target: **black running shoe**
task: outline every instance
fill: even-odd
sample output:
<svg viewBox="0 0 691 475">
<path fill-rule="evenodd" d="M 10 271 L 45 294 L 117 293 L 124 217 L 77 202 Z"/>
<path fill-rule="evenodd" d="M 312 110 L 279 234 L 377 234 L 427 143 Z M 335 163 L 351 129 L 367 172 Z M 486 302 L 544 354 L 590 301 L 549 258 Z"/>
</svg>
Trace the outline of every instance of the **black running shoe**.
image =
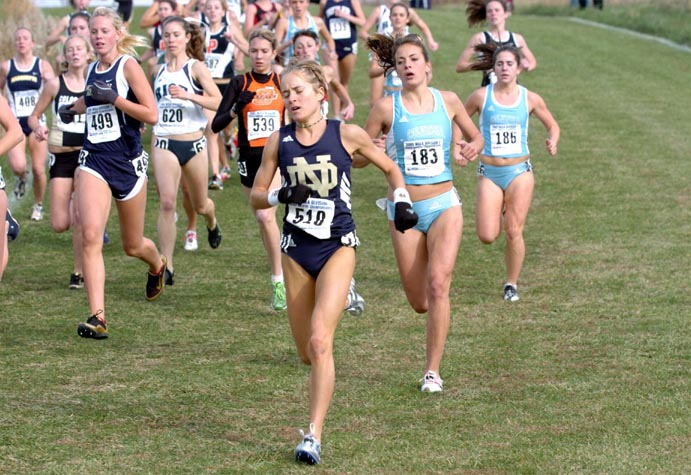
<svg viewBox="0 0 691 475">
<path fill-rule="evenodd" d="M 215 249 L 219 247 L 220 243 L 221 243 L 222 237 L 221 231 L 218 222 L 213 230 L 207 227 L 208 235 L 208 241 L 211 247 L 211 248 Z"/>
<path fill-rule="evenodd" d="M 147 300 L 152 301 L 158 298 L 161 294 L 165 286 L 165 273 L 167 260 L 165 256 L 161 256 L 162 265 L 160 269 L 157 273 L 148 272 L 148 275 L 146 289 L 146 296 Z"/>
<path fill-rule="evenodd" d="M 107 327 L 105 319 L 99 316 L 103 312 L 100 309 L 96 314 L 89 317 L 85 323 L 80 323 L 78 326 L 77 332 L 79 336 L 84 338 L 103 339 L 108 338 Z"/>
<path fill-rule="evenodd" d="M 170 271 L 166 266 L 165 273 L 165 284 L 166 286 L 170 286 L 174 285 L 174 271 Z"/>
<path fill-rule="evenodd" d="M 515 302 L 519 300 L 519 296 L 517 291 L 517 287 L 515 285 L 507 283 L 504 287 L 504 300 L 506 301 Z"/>
<path fill-rule="evenodd" d="M 23 178 L 16 176 L 15 177 L 15 183 L 14 194 L 16 199 L 19 200 L 23 198 L 25 194 L 26 190 L 26 182 L 27 178 Z"/>
<path fill-rule="evenodd" d="M 10 242 L 15 240 L 18 236 L 20 227 L 18 221 L 13 217 L 9 208 L 7 208 L 6 215 L 6 221 L 9 225 L 7 232 L 8 241 Z"/>
<path fill-rule="evenodd" d="M 84 280 L 82 275 L 78 273 L 73 273 L 70 275 L 69 288 L 74 290 L 78 289 L 82 289 L 84 286 Z"/>
</svg>

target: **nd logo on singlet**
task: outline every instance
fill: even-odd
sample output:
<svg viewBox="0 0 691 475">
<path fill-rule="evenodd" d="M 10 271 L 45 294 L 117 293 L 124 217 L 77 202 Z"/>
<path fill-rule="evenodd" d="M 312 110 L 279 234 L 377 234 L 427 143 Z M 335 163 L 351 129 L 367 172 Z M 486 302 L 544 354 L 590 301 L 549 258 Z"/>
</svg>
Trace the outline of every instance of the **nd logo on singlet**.
<svg viewBox="0 0 691 475">
<path fill-rule="evenodd" d="M 330 190 L 337 186 L 337 175 L 338 171 L 337 166 L 330 162 L 330 155 L 317 155 L 315 164 L 309 164 L 304 157 L 294 157 L 293 160 L 294 165 L 286 167 L 286 171 L 290 176 L 290 183 L 304 183 L 317 192 L 321 198 L 327 198 Z"/>
</svg>

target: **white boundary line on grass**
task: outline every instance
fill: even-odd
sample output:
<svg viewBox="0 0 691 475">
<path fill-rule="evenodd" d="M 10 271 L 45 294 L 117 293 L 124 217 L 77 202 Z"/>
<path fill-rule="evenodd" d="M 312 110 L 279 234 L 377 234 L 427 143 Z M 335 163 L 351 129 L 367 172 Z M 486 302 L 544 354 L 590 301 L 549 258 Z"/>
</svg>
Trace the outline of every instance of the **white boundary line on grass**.
<svg viewBox="0 0 691 475">
<path fill-rule="evenodd" d="M 571 21 L 612 31 L 616 31 L 640 38 L 655 41 L 677 50 L 691 53 L 691 48 L 671 41 L 666 39 L 647 34 L 641 33 L 623 28 L 608 25 L 576 17 L 567 18 Z"/>
</svg>

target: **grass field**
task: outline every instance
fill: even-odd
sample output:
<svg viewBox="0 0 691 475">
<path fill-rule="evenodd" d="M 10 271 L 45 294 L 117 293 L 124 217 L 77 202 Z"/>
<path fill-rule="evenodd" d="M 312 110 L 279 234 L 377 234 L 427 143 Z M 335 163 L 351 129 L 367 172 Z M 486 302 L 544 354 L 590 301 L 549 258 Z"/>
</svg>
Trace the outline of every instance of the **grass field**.
<svg viewBox="0 0 691 475">
<path fill-rule="evenodd" d="M 442 366 L 445 390 L 441 395 L 422 395 L 416 383 L 424 368 L 425 319 L 409 309 L 400 286 L 383 215 L 373 204 L 386 188 L 383 177 L 372 167 L 354 172 L 354 213 L 362 243 L 355 275 L 368 306 L 362 318 L 344 316 L 336 336 L 336 391 L 325 427 L 321 465 L 313 469 L 292 462 L 298 428 L 307 428 L 306 368 L 299 364 L 284 314 L 269 311 L 268 271 L 256 228 L 234 174 L 224 191 L 214 193 L 225 242 L 214 252 L 204 245 L 194 254 L 176 250 L 176 283 L 154 304 L 144 301 L 145 266 L 121 252 L 116 216 L 109 221 L 112 243 L 105 248 L 110 339 L 98 342 L 80 339 L 74 330 L 88 314 L 85 293 L 66 289 L 71 266 L 70 237 L 51 233 L 49 222 L 29 222 L 30 197 L 12 205 L 23 226 L 18 240 L 10 245 L 10 264 L 0 288 L 0 474 L 287 474 L 308 472 L 330 474 L 691 474 L 691 328 L 689 324 L 691 205 L 688 77 L 691 55 L 651 41 L 570 21 L 517 14 L 510 19 L 509 27 L 524 34 L 538 60 L 538 70 L 522 77 L 522 83 L 543 96 L 562 128 L 559 156 L 550 159 L 543 149 L 544 134 L 537 120 L 530 134 L 537 189 L 526 227 L 527 256 L 521 279 L 521 301 L 509 306 L 501 299 L 503 240 L 485 247 L 474 237 L 475 168 L 455 169 L 455 181 L 464 201 L 465 232 L 452 289 L 452 325 Z M 456 6 L 423 12 L 442 47 L 432 55 L 435 87 L 455 90 L 463 100 L 479 82 L 479 75 L 455 75 L 453 65 L 470 36 Z M 360 125 L 366 119 L 368 86 L 363 68 L 352 86 Z M 149 184 L 146 235 L 155 238 L 157 201 L 153 182 Z M 4 178 L 13 186 L 3 157 Z"/>
</svg>

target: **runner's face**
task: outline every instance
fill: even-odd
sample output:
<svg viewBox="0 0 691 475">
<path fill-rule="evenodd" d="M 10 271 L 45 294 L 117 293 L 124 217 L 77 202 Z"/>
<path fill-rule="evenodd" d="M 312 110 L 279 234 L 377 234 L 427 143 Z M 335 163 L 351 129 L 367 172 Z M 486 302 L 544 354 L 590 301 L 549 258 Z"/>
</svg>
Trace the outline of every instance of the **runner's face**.
<svg viewBox="0 0 691 475">
<path fill-rule="evenodd" d="M 76 69 L 81 68 L 87 64 L 89 54 L 87 46 L 84 42 L 88 40 L 79 37 L 72 37 L 67 40 L 64 47 L 64 55 L 69 67 Z"/>
<path fill-rule="evenodd" d="M 409 18 L 406 9 L 402 7 L 396 7 L 391 10 L 390 15 L 390 20 L 393 26 L 394 30 L 398 31 L 404 29 L 407 25 Z"/>
<path fill-rule="evenodd" d="M 180 54 L 185 52 L 186 46 L 189 41 L 189 36 L 185 31 L 184 27 L 179 21 L 172 21 L 174 22 L 167 23 L 163 32 L 163 38 L 166 50 L 169 54 L 174 55 Z"/>
<path fill-rule="evenodd" d="M 517 60 L 515 55 L 509 51 L 503 51 L 497 55 L 494 65 L 494 71 L 498 82 L 506 84 L 515 82 L 520 72 L 520 65 Z"/>
<path fill-rule="evenodd" d="M 318 46 L 314 39 L 310 37 L 304 35 L 297 38 L 294 45 L 295 56 L 301 59 L 310 60 L 315 60 L 318 50 Z"/>
<path fill-rule="evenodd" d="M 15 49 L 17 53 L 22 54 L 29 54 L 32 52 L 34 45 L 31 32 L 25 29 L 20 29 L 15 33 L 14 37 Z"/>
<path fill-rule="evenodd" d="M 174 13 L 172 6 L 169 3 L 165 2 L 161 2 L 158 8 L 158 12 L 159 20 L 162 20 L 170 16 Z"/>
<path fill-rule="evenodd" d="M 324 97 L 324 91 L 320 88 L 316 92 L 313 85 L 305 79 L 302 72 L 298 71 L 293 71 L 282 77 L 281 85 L 281 89 L 286 109 L 294 120 L 301 123 L 309 123 L 317 114 L 321 114 L 321 102 Z"/>
<path fill-rule="evenodd" d="M 92 17 L 90 25 L 90 39 L 95 52 L 97 55 L 102 56 L 110 52 L 116 47 L 117 39 L 121 36 L 121 32 L 116 30 L 110 18 L 103 16 Z"/>
<path fill-rule="evenodd" d="M 69 32 L 70 36 L 77 34 L 88 38 L 89 29 L 88 22 L 85 18 L 81 17 L 75 17 L 70 23 Z"/>
<path fill-rule="evenodd" d="M 74 2 L 75 8 L 76 10 L 81 11 L 86 10 L 90 4 L 90 0 L 75 0 Z"/>
<path fill-rule="evenodd" d="M 254 38 L 250 44 L 249 55 L 253 70 L 259 73 L 266 73 L 271 69 L 272 63 L 275 57 L 275 53 L 270 42 L 263 38 Z"/>
<path fill-rule="evenodd" d="M 205 6 L 205 14 L 208 18 L 210 22 L 215 23 L 220 22 L 225 12 L 224 11 L 220 0 L 208 0 Z"/>
<path fill-rule="evenodd" d="M 423 52 L 418 45 L 405 43 L 396 50 L 395 58 L 396 62 L 396 71 L 404 86 L 414 87 L 422 83 L 426 84 L 429 67 L 428 63 L 425 61 Z"/>
<path fill-rule="evenodd" d="M 504 9 L 502 3 L 495 1 L 490 1 L 486 6 L 486 15 L 487 21 L 490 26 L 499 26 L 504 24 L 507 17 L 507 13 Z"/>
<path fill-rule="evenodd" d="M 290 0 L 290 6 L 293 12 L 294 17 L 295 16 L 300 17 L 305 14 L 305 13 L 307 9 L 307 0 Z"/>
</svg>

